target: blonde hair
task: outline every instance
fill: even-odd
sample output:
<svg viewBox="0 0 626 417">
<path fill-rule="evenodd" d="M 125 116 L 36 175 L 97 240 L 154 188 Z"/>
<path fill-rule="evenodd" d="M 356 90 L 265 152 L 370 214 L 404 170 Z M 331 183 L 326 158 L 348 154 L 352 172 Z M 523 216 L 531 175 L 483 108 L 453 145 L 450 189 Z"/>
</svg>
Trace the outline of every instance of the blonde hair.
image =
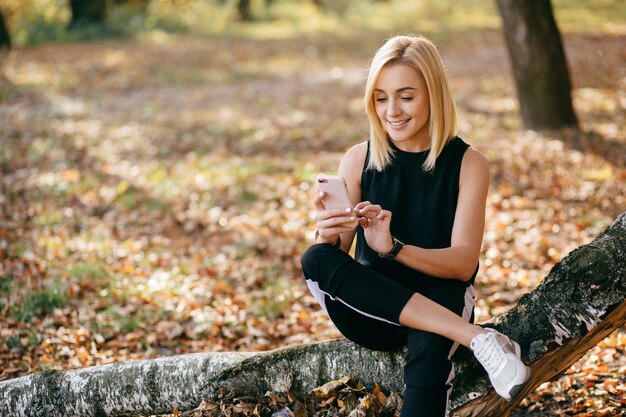
<svg viewBox="0 0 626 417">
<path fill-rule="evenodd" d="M 387 134 L 376 112 L 374 93 L 375 85 L 380 72 L 386 65 L 398 63 L 408 65 L 416 69 L 424 79 L 428 89 L 430 110 L 429 124 L 430 150 L 423 166 L 424 171 L 430 171 L 434 169 L 436 160 L 444 147 L 457 133 L 457 110 L 450 91 L 443 63 L 436 46 L 424 36 L 410 35 L 412 36 L 398 36 L 388 39 L 376 53 L 371 63 L 365 91 L 364 100 L 370 127 L 370 141 L 368 169 L 374 169 L 381 171 L 390 164 L 394 154 Z"/>
</svg>

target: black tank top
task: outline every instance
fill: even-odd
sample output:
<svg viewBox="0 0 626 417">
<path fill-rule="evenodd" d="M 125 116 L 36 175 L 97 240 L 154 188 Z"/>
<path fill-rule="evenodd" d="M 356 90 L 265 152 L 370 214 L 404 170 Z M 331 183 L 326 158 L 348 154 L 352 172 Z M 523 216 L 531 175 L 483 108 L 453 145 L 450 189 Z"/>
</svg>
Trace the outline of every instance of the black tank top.
<svg viewBox="0 0 626 417">
<path fill-rule="evenodd" d="M 463 156 L 469 145 L 456 136 L 445 146 L 437 160 L 433 171 L 425 172 L 422 167 L 429 151 L 413 153 L 400 150 L 391 143 L 395 153 L 391 164 L 382 172 L 366 168 L 369 158 L 369 148 L 361 178 L 362 197 L 360 201 L 370 201 L 392 212 L 391 234 L 406 244 L 413 245 L 428 249 L 450 247 L 459 190 L 459 178 Z M 358 261 L 397 281 L 414 289 L 416 281 L 424 284 L 439 279 L 404 266 L 396 261 L 382 258 L 368 246 L 364 238 L 363 231 L 359 226 L 357 230 L 357 239 L 355 256 Z M 462 282 L 463 286 L 474 281 L 474 276 L 468 283 Z"/>
</svg>

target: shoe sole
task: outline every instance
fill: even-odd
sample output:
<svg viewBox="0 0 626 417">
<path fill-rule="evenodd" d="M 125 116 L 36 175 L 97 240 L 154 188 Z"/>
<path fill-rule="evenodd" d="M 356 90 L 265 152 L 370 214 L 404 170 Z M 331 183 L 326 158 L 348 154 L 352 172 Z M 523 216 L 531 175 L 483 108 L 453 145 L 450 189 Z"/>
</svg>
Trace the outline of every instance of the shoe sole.
<svg viewBox="0 0 626 417">
<path fill-rule="evenodd" d="M 521 382 L 517 384 L 512 385 L 507 391 L 508 396 L 504 395 L 501 395 L 505 400 L 510 401 L 518 395 L 523 388 L 530 377 L 531 371 L 528 366 L 524 366 L 524 376 Z"/>
<path fill-rule="evenodd" d="M 507 395 L 498 394 L 502 396 L 505 400 L 510 401 L 517 396 L 517 395 L 523 388 L 530 377 L 531 371 L 528 366 L 524 365 L 523 369 L 524 371 L 524 375 L 520 383 L 512 383 L 503 394 Z M 515 351 L 515 355 L 518 359 L 521 355 L 521 349 L 518 343 L 514 341 L 511 341 Z"/>
<path fill-rule="evenodd" d="M 497 394 L 499 395 L 507 401 L 511 401 L 512 399 L 516 397 L 523 388 L 530 377 L 531 373 L 531 369 L 522 362 L 523 366 L 524 375 L 521 381 L 517 382 L 513 381 L 506 389 L 503 393 L 496 390 Z M 521 349 L 518 343 L 509 339 L 513 346 L 515 356 L 519 359 L 521 355 Z M 491 330 L 495 332 L 496 331 L 488 328 L 485 330 Z"/>
</svg>

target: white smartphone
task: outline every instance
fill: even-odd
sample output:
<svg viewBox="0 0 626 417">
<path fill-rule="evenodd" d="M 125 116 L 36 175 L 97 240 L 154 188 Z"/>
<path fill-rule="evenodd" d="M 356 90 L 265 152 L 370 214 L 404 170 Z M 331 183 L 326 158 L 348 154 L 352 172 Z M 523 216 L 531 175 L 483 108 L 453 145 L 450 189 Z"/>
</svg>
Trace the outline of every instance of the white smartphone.
<svg viewBox="0 0 626 417">
<path fill-rule="evenodd" d="M 316 179 L 318 190 L 325 192 L 324 203 L 326 209 L 345 208 L 351 208 L 353 207 L 345 181 L 343 177 L 339 176 L 323 174 L 319 174 Z"/>
</svg>

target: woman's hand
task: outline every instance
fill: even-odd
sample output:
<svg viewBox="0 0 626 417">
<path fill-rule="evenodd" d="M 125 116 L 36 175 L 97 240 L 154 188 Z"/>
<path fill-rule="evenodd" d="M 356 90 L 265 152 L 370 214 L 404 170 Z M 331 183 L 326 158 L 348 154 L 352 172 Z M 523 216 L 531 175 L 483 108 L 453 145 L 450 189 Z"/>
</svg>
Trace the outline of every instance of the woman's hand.
<svg viewBox="0 0 626 417">
<path fill-rule="evenodd" d="M 317 243 L 327 243 L 332 244 L 336 243 L 340 234 L 354 231 L 357 226 L 357 220 L 353 208 L 326 209 L 323 200 L 325 193 L 320 191 L 315 197 L 313 201 L 316 210 L 315 217 L 317 229 L 316 240 Z"/>
<path fill-rule="evenodd" d="M 364 235 L 367 243 L 370 248 L 380 254 L 385 254 L 391 251 L 393 246 L 390 230 L 390 226 L 392 214 L 390 211 L 382 209 L 381 205 L 373 205 L 368 201 L 359 203 L 355 207 L 355 211 L 358 216 L 358 223 L 364 230 Z"/>
</svg>

